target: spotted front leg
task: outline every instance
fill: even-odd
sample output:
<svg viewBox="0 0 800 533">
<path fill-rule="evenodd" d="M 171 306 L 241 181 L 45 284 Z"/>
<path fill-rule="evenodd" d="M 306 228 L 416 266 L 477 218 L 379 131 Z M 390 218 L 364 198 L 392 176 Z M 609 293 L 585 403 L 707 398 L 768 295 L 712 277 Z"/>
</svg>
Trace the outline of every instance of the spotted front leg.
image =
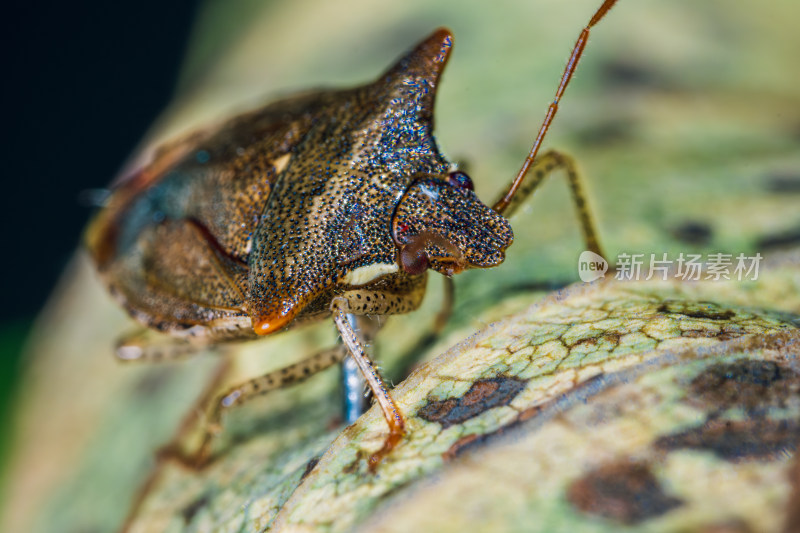
<svg viewBox="0 0 800 533">
<path fill-rule="evenodd" d="M 374 336 L 376 323 L 363 321 L 363 315 L 374 315 L 379 316 L 406 313 L 417 309 L 421 303 L 425 293 L 427 277 L 424 273 L 420 276 L 402 277 L 385 281 L 376 287 L 355 289 L 343 293 L 340 298 L 346 302 L 350 326 L 360 334 L 361 344 L 368 358 L 375 355 L 369 351 L 369 339 Z M 403 369 L 398 380 L 408 374 L 407 369 L 417 362 L 418 356 L 428 344 L 432 342 L 444 328 L 452 314 L 454 291 L 452 278 L 444 277 L 444 299 L 442 307 L 434 320 L 432 330 L 425 334 L 401 360 L 399 366 Z M 345 391 L 352 395 L 353 402 L 362 399 L 361 390 L 364 380 L 357 380 L 358 384 L 349 388 L 345 385 Z M 350 408 L 355 404 L 346 400 L 348 413 L 347 420 L 352 423 L 362 412 Z M 347 358 L 344 363 L 357 367 L 356 361 L 352 358 Z M 362 329 L 369 323 L 367 332 Z M 362 315 L 362 320 L 357 319 Z"/>
<path fill-rule="evenodd" d="M 401 276 L 380 281 L 374 284 L 359 288 L 353 288 L 337 296 L 347 303 L 347 312 L 359 315 L 386 315 L 405 314 L 415 310 L 420 306 L 425 294 L 427 279 L 427 273 L 414 276 Z"/>
<path fill-rule="evenodd" d="M 386 438 L 381 449 L 369 458 L 369 467 L 372 472 L 385 456 L 398 444 L 405 432 L 405 424 L 404 419 L 397 406 L 391 397 L 383 381 L 374 364 L 367 355 L 357 333 L 353 328 L 348 318 L 350 311 L 347 301 L 343 298 L 335 298 L 331 305 L 334 321 L 341 335 L 342 341 L 349 351 L 352 358 L 358 366 L 382 411 L 389 426 L 389 434 Z"/>
</svg>

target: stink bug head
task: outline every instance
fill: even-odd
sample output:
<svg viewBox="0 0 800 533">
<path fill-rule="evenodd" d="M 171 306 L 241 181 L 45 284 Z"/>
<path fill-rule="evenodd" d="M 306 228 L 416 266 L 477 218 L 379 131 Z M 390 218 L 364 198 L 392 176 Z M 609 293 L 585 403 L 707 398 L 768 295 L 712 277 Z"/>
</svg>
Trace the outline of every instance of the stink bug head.
<svg viewBox="0 0 800 533">
<path fill-rule="evenodd" d="M 392 236 L 399 250 L 397 261 L 402 270 L 409 274 L 420 274 L 429 268 L 449 276 L 460 272 L 469 267 L 485 268 L 498 265 L 504 258 L 504 251 L 513 241 L 513 233 L 507 221 L 483 204 L 474 193 L 471 179 L 464 172 L 451 172 L 446 174 L 417 176 L 403 195 L 392 216 Z M 387 73 L 387 78 L 410 70 L 419 72 L 420 79 L 429 80 L 428 86 L 420 88 L 426 102 L 420 115 L 431 129 L 433 124 L 433 96 L 438 79 L 449 55 L 453 42 L 452 34 L 447 29 L 438 29 Z"/>
<path fill-rule="evenodd" d="M 448 276 L 458 273 L 469 267 L 487 268 L 500 264 L 504 258 L 504 251 L 513 241 L 513 233 L 509 222 L 481 202 L 467 184 L 471 185 L 465 173 L 455 172 L 448 176 L 448 180 L 429 178 L 417 179 L 406 192 L 397 207 L 392 222 L 393 235 L 399 250 L 399 264 L 406 273 L 415 274 L 430 268 Z"/>
</svg>

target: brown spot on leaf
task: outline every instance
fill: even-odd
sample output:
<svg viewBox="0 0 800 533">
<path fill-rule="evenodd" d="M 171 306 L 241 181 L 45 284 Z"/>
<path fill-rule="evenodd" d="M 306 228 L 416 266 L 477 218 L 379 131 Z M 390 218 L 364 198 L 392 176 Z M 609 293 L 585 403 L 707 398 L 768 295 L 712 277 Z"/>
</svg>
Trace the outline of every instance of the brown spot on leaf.
<svg viewBox="0 0 800 533">
<path fill-rule="evenodd" d="M 766 176 L 764 180 L 764 185 L 767 190 L 771 192 L 782 193 L 800 193 L 800 175 L 795 172 L 776 172 Z"/>
<path fill-rule="evenodd" d="M 658 313 L 679 314 L 692 318 L 715 320 L 729 320 L 735 316 L 735 312 L 731 310 L 720 310 L 716 304 L 705 302 L 699 302 L 695 303 L 687 302 L 682 302 L 668 301 L 661 304 L 657 310 Z"/>
<path fill-rule="evenodd" d="M 800 227 L 795 227 L 771 234 L 762 236 L 757 240 L 756 245 L 757 249 L 762 250 L 770 250 L 793 246 L 800 243 Z"/>
<path fill-rule="evenodd" d="M 639 90 L 646 89 L 671 89 L 672 85 L 665 75 L 653 68 L 654 66 L 643 62 L 621 59 L 608 61 L 600 65 L 600 74 L 602 82 L 617 89 Z"/>
<path fill-rule="evenodd" d="M 712 330 L 700 329 L 697 330 L 687 330 L 682 332 L 681 336 L 691 338 L 709 338 L 714 337 L 719 333 Z"/>
<path fill-rule="evenodd" d="M 313 457 L 306 465 L 305 469 L 300 479 L 302 480 L 306 478 L 311 472 L 317 464 L 319 461 L 319 457 Z"/>
<path fill-rule="evenodd" d="M 458 398 L 449 398 L 445 400 L 429 400 L 427 404 L 418 411 L 417 415 L 421 418 L 430 422 L 438 422 L 443 429 L 463 422 L 493 408 L 508 405 L 525 386 L 526 382 L 514 377 L 502 377 L 497 377 L 477 380 L 464 395 Z"/>
<path fill-rule="evenodd" d="M 590 337 L 584 338 L 579 340 L 570 346 L 571 348 L 583 346 L 595 346 L 598 341 L 598 337 Z"/>
<path fill-rule="evenodd" d="M 675 239 L 687 244 L 702 246 L 710 243 L 713 235 L 712 228 L 707 222 L 689 220 L 681 223 L 671 229 L 670 232 Z"/>
<path fill-rule="evenodd" d="M 210 499 L 208 494 L 203 494 L 184 507 L 181 511 L 182 516 L 186 525 L 190 524 L 195 516 L 201 509 L 209 504 Z"/>
<path fill-rule="evenodd" d="M 710 329 L 706 329 L 686 330 L 682 332 L 682 337 L 695 338 L 714 338 L 721 341 L 726 341 L 743 336 L 745 333 L 742 329 L 734 326 L 729 328 L 727 327 L 722 328 L 718 331 Z"/>
<path fill-rule="evenodd" d="M 574 135 L 579 139 L 581 143 L 594 146 L 609 146 L 619 142 L 635 139 L 636 129 L 636 123 L 628 118 L 612 118 L 612 119 L 586 124 L 577 129 Z"/>
<path fill-rule="evenodd" d="M 363 453 L 363 451 L 358 453 L 355 459 L 346 465 L 342 469 L 342 473 L 349 475 L 354 473 L 358 471 L 359 465 L 362 461 L 368 461 L 369 457 L 369 454 Z"/>
<path fill-rule="evenodd" d="M 740 360 L 730 363 L 720 363 L 708 367 L 693 379 L 689 386 L 687 398 L 689 402 L 709 409 L 722 410 L 734 407 L 742 407 L 749 411 L 774 407 L 784 407 L 793 398 L 800 398 L 800 374 L 787 366 L 770 361 Z"/>
<path fill-rule="evenodd" d="M 448 450 L 442 454 L 442 458 L 446 461 L 450 461 L 460 454 L 472 447 L 483 442 L 487 439 L 488 435 L 470 434 L 460 438 L 448 448 Z"/>
<path fill-rule="evenodd" d="M 775 420 L 760 416 L 742 421 L 715 419 L 681 432 L 661 437 L 655 443 L 655 447 L 663 450 L 690 449 L 711 451 L 717 456 L 727 461 L 764 460 L 771 460 L 786 454 L 788 450 L 794 450 L 800 443 L 800 421 L 787 419 Z"/>
<path fill-rule="evenodd" d="M 619 344 L 620 334 L 614 333 L 603 333 L 596 336 L 583 338 L 568 346 L 571 348 L 586 346 L 596 346 L 601 342 L 605 341 L 615 347 Z"/>
<path fill-rule="evenodd" d="M 543 410 L 561 400 L 562 397 L 557 397 L 545 403 L 528 408 L 519 413 L 515 419 L 508 424 L 493 431 L 485 434 L 472 434 L 462 437 L 452 444 L 449 449 L 442 454 L 443 459 L 448 462 L 464 452 L 482 445 L 495 439 L 512 430 L 526 421 L 539 415 Z M 603 373 L 591 377 L 574 387 L 571 392 L 573 394 L 579 393 L 583 390 L 594 386 L 603 379 Z"/>
<path fill-rule="evenodd" d="M 567 498 L 570 503 L 583 513 L 595 515 L 629 525 L 640 523 L 648 519 L 660 516 L 684 504 L 681 500 L 665 493 L 658 481 L 647 464 L 624 461 L 606 464 L 590 472 L 572 483 L 567 490 Z"/>
<path fill-rule="evenodd" d="M 753 529 L 745 522 L 740 519 L 733 519 L 724 521 L 704 525 L 697 529 L 698 533 L 753 533 Z"/>
</svg>

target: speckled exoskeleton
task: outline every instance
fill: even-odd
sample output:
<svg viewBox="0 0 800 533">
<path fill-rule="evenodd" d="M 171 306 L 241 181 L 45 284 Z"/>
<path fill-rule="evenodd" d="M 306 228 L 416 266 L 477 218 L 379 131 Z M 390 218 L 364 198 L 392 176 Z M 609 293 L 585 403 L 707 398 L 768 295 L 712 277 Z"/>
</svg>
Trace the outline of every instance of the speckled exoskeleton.
<svg viewBox="0 0 800 533">
<path fill-rule="evenodd" d="M 170 334 L 186 346 L 210 345 L 259 337 L 332 316 L 346 346 L 327 350 L 291 367 L 238 386 L 222 395 L 212 417 L 253 395 L 305 377 L 351 354 L 384 412 L 390 431 L 382 450 L 370 459 L 374 465 L 399 442 L 404 432 L 404 420 L 365 353 L 354 326 L 353 316 L 403 314 L 419 307 L 430 269 L 449 277 L 467 269 L 498 266 L 514 237 L 507 217 L 553 169 L 565 170 L 577 203 L 588 248 L 600 253 L 572 160 L 554 151 L 535 157 L 585 45 L 591 27 L 612 7 L 616 0 L 606 0 L 580 35 L 538 137 L 516 178 L 491 209 L 475 196 L 470 178 L 440 155 L 432 133 L 434 100 L 441 74 L 452 49 L 452 34 L 440 28 L 405 55 L 374 82 L 352 89 L 309 92 L 236 117 L 214 128 L 198 132 L 161 148 L 148 165 L 116 183 L 106 207 L 96 216 L 87 233 L 88 247 L 100 273 L 114 296 L 141 324 Z M 133 337 L 121 343 L 117 353 L 124 359 L 148 359 L 149 347 Z"/>
</svg>

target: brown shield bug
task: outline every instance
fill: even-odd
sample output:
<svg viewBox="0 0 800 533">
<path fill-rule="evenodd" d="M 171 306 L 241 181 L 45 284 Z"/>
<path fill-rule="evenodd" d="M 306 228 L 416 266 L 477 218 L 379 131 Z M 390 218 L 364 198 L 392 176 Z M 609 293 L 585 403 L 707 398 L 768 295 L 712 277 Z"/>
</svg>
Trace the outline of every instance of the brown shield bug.
<svg viewBox="0 0 800 533">
<path fill-rule="evenodd" d="M 193 347 L 257 338 L 331 316 L 345 344 L 234 388 L 222 396 L 212 415 L 214 423 L 222 410 L 270 389 L 294 382 L 351 355 L 364 376 L 390 427 L 383 448 L 369 460 L 372 467 L 402 439 L 404 420 L 367 355 L 354 326 L 357 316 L 409 313 L 421 303 L 429 269 L 449 277 L 469 268 L 488 268 L 500 264 L 514 236 L 507 218 L 553 169 L 565 169 L 578 209 L 589 250 L 600 252 L 573 162 L 555 151 L 536 156 L 593 27 L 617 1 L 605 0 L 578 38 L 544 122 L 520 171 L 492 208 L 476 197 L 470 178 L 440 155 L 432 134 L 434 95 L 452 47 L 452 34 L 440 28 L 405 55 L 375 81 L 354 89 L 317 91 L 279 101 L 161 147 L 151 162 L 115 184 L 107 205 L 96 217 L 87 231 L 88 248 L 109 290 L 137 321 L 175 337 L 174 346 Z M 117 353 L 124 359 L 146 359 L 162 350 L 132 337 L 121 344 Z"/>
</svg>

